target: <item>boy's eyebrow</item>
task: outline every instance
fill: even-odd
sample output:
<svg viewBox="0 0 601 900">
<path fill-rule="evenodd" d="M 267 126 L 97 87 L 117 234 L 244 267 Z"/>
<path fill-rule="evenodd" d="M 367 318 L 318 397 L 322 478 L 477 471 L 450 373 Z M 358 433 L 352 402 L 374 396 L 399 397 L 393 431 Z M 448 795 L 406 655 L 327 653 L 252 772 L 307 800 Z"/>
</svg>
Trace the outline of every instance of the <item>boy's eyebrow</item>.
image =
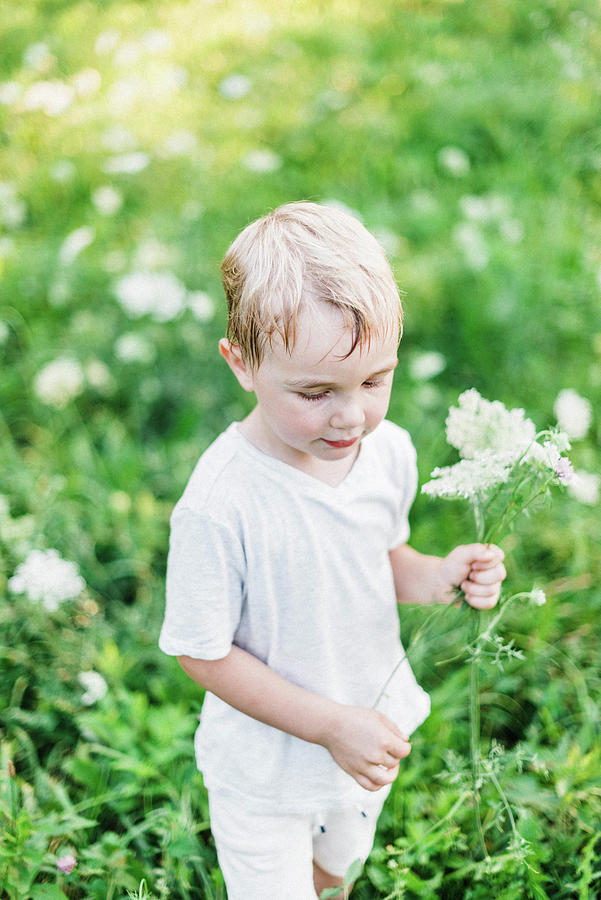
<svg viewBox="0 0 601 900">
<path fill-rule="evenodd" d="M 334 386 L 332 383 L 317 379 L 314 380 L 302 378 L 290 379 L 285 381 L 285 386 L 293 388 L 301 387 L 305 389 L 326 388 Z M 371 381 L 387 374 L 395 369 L 398 364 L 398 358 L 388 366 L 368 376 L 364 381 Z"/>
</svg>

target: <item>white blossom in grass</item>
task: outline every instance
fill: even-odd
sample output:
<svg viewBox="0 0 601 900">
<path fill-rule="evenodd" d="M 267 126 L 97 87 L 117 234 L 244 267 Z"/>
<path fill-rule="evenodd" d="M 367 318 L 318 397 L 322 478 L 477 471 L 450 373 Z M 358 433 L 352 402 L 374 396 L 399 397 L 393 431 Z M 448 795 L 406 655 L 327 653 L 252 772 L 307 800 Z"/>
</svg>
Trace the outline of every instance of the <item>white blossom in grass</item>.
<svg viewBox="0 0 601 900">
<path fill-rule="evenodd" d="M 85 587 L 85 582 L 79 573 L 77 565 L 62 558 L 56 549 L 31 551 L 26 559 L 17 569 L 14 575 L 8 580 L 8 588 L 12 593 L 24 594 L 32 601 L 40 602 L 49 611 L 56 611 L 62 602 L 77 598 Z"/>
<path fill-rule="evenodd" d="M 89 384 L 95 389 L 101 393 L 108 393 L 113 387 L 113 380 L 109 368 L 101 361 L 97 359 L 90 359 L 85 366 L 85 376 Z"/>
<path fill-rule="evenodd" d="M 193 153 L 198 148 L 198 138 L 194 133 L 188 130 L 178 130 L 168 135 L 163 142 L 161 149 L 164 156 L 170 157 L 187 156 Z"/>
<path fill-rule="evenodd" d="M 76 360 L 66 357 L 60 357 L 49 363 L 40 370 L 34 380 L 34 391 L 36 395 L 43 403 L 60 409 L 65 407 L 72 399 L 81 394 L 84 388 L 84 375 L 81 365 Z"/>
<path fill-rule="evenodd" d="M 167 272 L 163 273 L 144 271 L 127 274 L 118 281 L 115 287 L 115 294 L 121 306 L 128 315 L 135 318 L 149 314 L 155 321 L 162 322 L 171 320 L 178 316 L 185 308 L 187 293 L 185 287 L 174 274 Z"/>
<path fill-rule="evenodd" d="M 592 416 L 592 408 L 590 402 L 572 389 L 564 389 L 559 393 L 554 405 L 554 410 L 560 429 L 566 433 L 569 437 L 576 440 L 583 439 L 586 435 L 590 427 Z"/>
<path fill-rule="evenodd" d="M 470 161 L 465 151 L 458 147 L 454 146 L 446 146 L 439 151 L 438 156 L 438 161 L 441 166 L 446 172 L 454 177 L 462 177 L 468 174 L 470 170 Z"/>
<path fill-rule="evenodd" d="M 486 240 L 475 223 L 471 222 L 461 222 L 453 229 L 453 238 L 458 247 L 462 250 L 467 265 L 474 271 L 481 271 L 487 266 L 490 259 L 490 254 Z"/>
<path fill-rule="evenodd" d="M 23 199 L 18 195 L 16 187 L 13 182 L 0 182 L 0 223 L 8 228 L 18 228 L 24 223 L 27 213 L 27 208 Z"/>
<path fill-rule="evenodd" d="M 74 75 L 72 81 L 75 90 L 78 95 L 86 97 L 92 95 L 98 91 L 102 84 L 102 78 L 99 72 L 95 69 L 90 67 L 81 70 Z"/>
<path fill-rule="evenodd" d="M 85 690 L 81 697 L 81 701 L 85 706 L 90 706 L 102 699 L 107 694 L 108 686 L 104 678 L 100 673 L 93 671 L 85 671 L 78 674 L 78 680 Z"/>
<path fill-rule="evenodd" d="M 106 160 L 102 167 L 103 172 L 107 174 L 136 174 L 144 170 L 150 164 L 150 156 L 142 150 L 110 157 Z"/>
<path fill-rule="evenodd" d="M 538 588 L 533 588 L 530 593 L 529 598 L 532 604 L 536 606 L 543 606 L 546 602 L 546 597 L 545 593 L 542 589 Z"/>
<path fill-rule="evenodd" d="M 23 91 L 22 85 L 14 81 L 7 81 L 0 84 L 0 104 L 7 106 L 11 106 L 17 103 L 22 95 Z"/>
<path fill-rule="evenodd" d="M 28 87 L 22 99 L 23 108 L 28 111 L 41 111 L 50 117 L 58 117 L 71 106 L 75 97 L 75 91 L 73 87 L 58 80 L 35 82 Z"/>
<path fill-rule="evenodd" d="M 28 46 L 25 50 L 23 56 L 23 64 L 27 67 L 42 71 L 48 68 L 54 60 L 54 58 L 47 44 L 43 42 L 37 42 Z"/>
<path fill-rule="evenodd" d="M 95 236 L 95 229 L 90 226 L 83 226 L 68 234 L 61 246 L 59 252 L 59 259 L 62 265 L 67 265 L 73 263 L 83 250 L 93 243 Z"/>
<path fill-rule="evenodd" d="M 586 505 L 593 506 L 599 504 L 601 485 L 601 477 L 597 474 L 587 472 L 577 469 L 571 482 L 568 487 L 568 491 L 570 495 L 580 502 Z"/>
<path fill-rule="evenodd" d="M 120 38 L 120 32 L 114 29 L 110 29 L 100 33 L 97 37 L 94 48 L 97 55 L 105 55 L 111 53 L 118 45 Z"/>
<path fill-rule="evenodd" d="M 56 181 L 61 182 L 65 182 L 70 180 L 76 175 L 77 171 L 75 164 L 71 160 L 65 159 L 60 159 L 51 165 L 49 171 L 50 176 Z"/>
<path fill-rule="evenodd" d="M 218 91 L 221 96 L 228 100 L 234 101 L 244 98 L 250 91 L 252 87 L 252 82 L 247 76 L 240 74 L 232 73 L 221 80 L 218 86 Z"/>
<path fill-rule="evenodd" d="M 282 165 L 282 159 L 277 153 L 267 148 L 258 148 L 245 153 L 241 160 L 242 165 L 249 171 L 261 174 L 267 174 L 278 170 Z"/>
<path fill-rule="evenodd" d="M 138 149 L 138 138 L 127 128 L 121 124 L 114 124 L 103 131 L 100 138 L 102 146 L 108 151 L 115 154 L 124 153 Z"/>
<path fill-rule="evenodd" d="M 446 363 L 444 356 L 438 352 L 434 351 L 427 351 L 416 355 L 409 361 L 409 369 L 411 377 L 415 380 L 420 381 L 425 381 L 435 377 L 445 369 Z"/>
<path fill-rule="evenodd" d="M 208 321 L 213 317 L 215 309 L 215 305 L 210 295 L 202 291 L 189 292 L 186 304 L 197 320 L 201 322 Z"/>
<path fill-rule="evenodd" d="M 472 458 L 462 460 L 452 466 L 436 468 L 431 473 L 431 480 L 422 486 L 422 493 L 432 496 L 469 499 L 482 497 L 496 486 L 508 480 L 513 464 L 505 458 L 500 457 L 493 451 L 489 449 L 475 453 Z"/>
<path fill-rule="evenodd" d="M 488 450 L 510 463 L 517 461 L 528 449 L 535 439 L 536 431 L 534 423 L 526 417 L 523 409 L 508 410 L 502 402 L 484 400 L 475 388 L 460 394 L 457 407 L 451 407 L 446 422 L 446 434 L 448 443 L 459 450 L 461 457 L 469 459 L 474 458 L 477 454 Z"/>
<path fill-rule="evenodd" d="M 118 359 L 125 363 L 152 363 L 157 355 L 154 347 L 150 342 L 140 335 L 133 332 L 122 334 L 116 341 L 114 351 Z"/>
<path fill-rule="evenodd" d="M 123 196 L 117 189 L 110 185 L 102 185 L 94 190 L 92 194 L 92 203 L 100 214 L 106 216 L 111 216 L 118 212 L 122 205 L 123 201 Z"/>
</svg>

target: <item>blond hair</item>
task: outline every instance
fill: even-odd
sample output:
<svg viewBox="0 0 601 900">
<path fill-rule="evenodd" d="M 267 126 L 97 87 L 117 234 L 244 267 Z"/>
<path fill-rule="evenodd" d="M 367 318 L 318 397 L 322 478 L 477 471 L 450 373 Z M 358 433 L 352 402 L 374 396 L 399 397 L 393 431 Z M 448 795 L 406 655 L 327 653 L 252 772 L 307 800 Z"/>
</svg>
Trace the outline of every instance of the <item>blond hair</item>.
<svg viewBox="0 0 601 900">
<path fill-rule="evenodd" d="M 385 334 L 391 327 L 402 327 L 402 309 L 400 295 L 388 261 L 379 243 L 354 216 L 338 208 L 307 202 L 296 202 L 281 206 L 245 228 L 228 249 L 221 266 L 222 278 L 229 311 L 227 333 L 230 341 L 240 347 L 243 358 L 252 367 L 259 367 L 266 347 L 276 333 L 280 336 L 288 353 L 294 346 L 297 321 L 301 309 L 320 301 L 330 303 L 341 311 L 345 326 L 352 330 L 353 342 L 349 355 L 357 346 L 369 341 L 372 336 Z"/>
</svg>

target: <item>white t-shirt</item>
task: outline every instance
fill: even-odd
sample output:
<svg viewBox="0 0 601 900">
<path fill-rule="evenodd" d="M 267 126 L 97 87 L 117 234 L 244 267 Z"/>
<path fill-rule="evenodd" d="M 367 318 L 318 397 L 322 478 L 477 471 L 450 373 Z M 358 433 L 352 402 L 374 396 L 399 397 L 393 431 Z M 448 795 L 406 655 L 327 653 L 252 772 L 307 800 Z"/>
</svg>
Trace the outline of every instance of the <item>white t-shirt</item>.
<svg viewBox="0 0 601 900">
<path fill-rule="evenodd" d="M 344 704 L 372 707 L 386 684 L 379 707 L 407 736 L 429 715 L 429 697 L 417 684 L 400 643 L 398 612 L 388 551 L 409 539 L 408 513 L 417 485 L 415 452 L 407 432 L 385 420 L 364 440 L 352 469 L 341 483 L 333 487 L 255 448 L 233 424 L 203 453 L 172 515 L 167 575 L 167 603 L 159 646 L 166 653 L 210 660 L 225 657 L 233 644 L 249 652 L 289 681 Z M 209 789 L 229 792 L 243 805 L 258 811 L 305 812 L 360 803 L 366 792 L 336 764 L 327 750 L 247 717 L 207 691 L 195 740 L 197 762 Z"/>
</svg>

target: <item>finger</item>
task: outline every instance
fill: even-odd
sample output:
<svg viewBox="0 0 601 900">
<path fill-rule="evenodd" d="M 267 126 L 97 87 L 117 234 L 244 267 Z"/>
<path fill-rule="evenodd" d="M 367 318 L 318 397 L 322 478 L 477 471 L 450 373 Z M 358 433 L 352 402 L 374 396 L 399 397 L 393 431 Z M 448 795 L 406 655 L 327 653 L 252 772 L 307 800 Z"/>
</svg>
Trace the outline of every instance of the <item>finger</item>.
<svg viewBox="0 0 601 900">
<path fill-rule="evenodd" d="M 482 596 L 469 591 L 465 591 L 465 596 L 468 604 L 477 609 L 484 610 L 490 609 L 495 606 L 498 600 L 500 592 L 496 591 L 492 594 Z"/>
<path fill-rule="evenodd" d="M 483 598 L 497 596 L 501 586 L 496 582 L 491 585 L 489 584 L 480 584 L 476 583 L 471 580 L 467 580 L 462 583 L 461 587 L 465 594 L 470 596 Z"/>
<path fill-rule="evenodd" d="M 483 585 L 490 585 L 497 584 L 503 581 L 506 576 L 506 572 L 505 567 L 501 564 L 492 568 L 478 569 L 473 566 L 467 580 L 472 583 Z"/>
</svg>

